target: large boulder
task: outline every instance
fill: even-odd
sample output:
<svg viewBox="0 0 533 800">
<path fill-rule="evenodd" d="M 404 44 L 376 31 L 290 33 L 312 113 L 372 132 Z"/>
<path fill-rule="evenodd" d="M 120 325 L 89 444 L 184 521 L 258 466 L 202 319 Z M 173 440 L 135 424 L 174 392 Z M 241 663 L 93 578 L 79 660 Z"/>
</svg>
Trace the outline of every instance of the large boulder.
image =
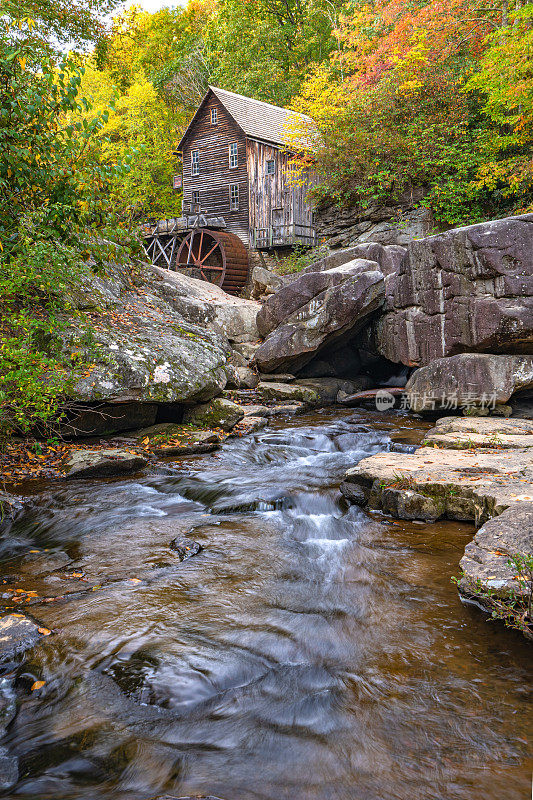
<svg viewBox="0 0 533 800">
<path fill-rule="evenodd" d="M 230 351 L 227 337 L 202 321 L 201 325 L 188 322 L 167 300 L 169 292 L 164 288 L 169 277 L 161 278 L 151 265 L 139 265 L 134 268 L 109 266 L 109 276 L 95 276 L 93 281 L 79 287 L 73 300 L 78 308 L 91 310 L 91 296 L 94 289 L 100 305 L 91 315 L 90 326 L 70 328 L 64 334 L 65 347 L 75 348 L 89 365 L 83 376 L 76 381 L 70 393 L 72 400 L 87 402 L 123 402 L 162 403 L 204 401 L 219 393 L 226 383 L 225 367 Z"/>
<path fill-rule="evenodd" d="M 406 391 L 410 407 L 416 411 L 431 411 L 441 408 L 454 410 L 462 408 L 469 409 L 484 407 L 489 410 L 500 404 L 505 404 L 515 392 L 527 389 L 533 389 L 533 356 L 514 356 L 470 353 L 466 353 L 447 358 L 436 359 L 432 364 L 416 370 L 407 383 Z"/>
<path fill-rule="evenodd" d="M 258 333 L 255 321 L 259 304 L 231 297 L 216 286 L 144 264 L 108 265 L 105 274 L 93 275 L 86 270 L 80 273 L 80 282 L 67 290 L 71 305 L 88 315 L 73 316 L 73 322 L 61 334 L 65 355 L 72 353 L 74 363 L 83 363 L 82 369 L 75 371 L 67 398 L 70 412 L 61 433 L 69 436 L 106 434 L 154 424 L 160 404 L 176 408 L 170 418 L 179 420 L 182 406 L 206 401 L 219 394 L 226 384 L 232 351 L 229 339 L 258 339 Z"/>
<path fill-rule="evenodd" d="M 257 302 L 229 295 L 216 285 L 190 277 L 182 273 L 153 267 L 154 273 L 161 281 L 158 290 L 175 310 L 188 322 L 204 326 L 224 335 L 232 342 L 245 342 L 256 341 L 259 337 L 256 320 L 261 305 Z M 279 279 L 279 287 L 283 283 Z"/>
<path fill-rule="evenodd" d="M 386 312 L 377 325 L 377 346 L 380 353 L 390 360 L 412 366 L 429 364 L 435 359 L 470 351 L 527 354 L 533 353 L 533 213 L 455 229 L 414 242 L 407 246 L 407 255 L 388 287 Z"/>
<path fill-rule="evenodd" d="M 315 357 L 320 350 L 335 341 L 342 345 L 344 340 L 354 336 L 376 310 L 383 304 L 385 296 L 385 283 L 383 274 L 379 269 L 377 263 L 363 259 L 356 259 L 348 263 L 322 272 L 306 273 L 267 300 L 257 318 L 259 330 L 267 338 L 255 354 L 255 361 L 261 372 L 291 371 L 300 369 Z"/>
</svg>

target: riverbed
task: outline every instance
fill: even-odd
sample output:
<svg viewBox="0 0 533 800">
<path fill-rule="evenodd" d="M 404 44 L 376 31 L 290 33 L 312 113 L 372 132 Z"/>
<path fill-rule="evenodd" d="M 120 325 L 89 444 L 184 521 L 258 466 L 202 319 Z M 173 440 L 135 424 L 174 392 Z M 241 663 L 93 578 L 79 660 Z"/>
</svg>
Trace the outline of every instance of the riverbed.
<svg viewBox="0 0 533 800">
<path fill-rule="evenodd" d="M 51 631 L 30 654 L 14 680 L 19 706 L 4 743 L 19 758 L 20 782 L 4 796 L 45 800 L 144 800 L 161 795 L 211 795 L 232 800 L 526 800 L 531 787 L 531 648 L 523 639 L 461 602 L 451 579 L 474 528 L 467 524 L 393 521 L 346 504 L 337 490 L 345 471 L 364 457 L 391 447 L 391 436 L 406 443 L 422 440 L 424 427 L 406 415 L 331 409 L 277 421 L 256 435 L 226 441 L 221 451 L 171 462 L 127 480 L 50 483 L 36 507 L 2 542 L 2 574 L 37 595 L 30 613 Z M 169 542 L 184 535 L 203 545 L 200 553 L 180 563 Z M 46 595 L 66 598 L 45 604 L 38 599 Z M 36 680 L 46 682 L 39 691 L 30 691 Z"/>
</svg>

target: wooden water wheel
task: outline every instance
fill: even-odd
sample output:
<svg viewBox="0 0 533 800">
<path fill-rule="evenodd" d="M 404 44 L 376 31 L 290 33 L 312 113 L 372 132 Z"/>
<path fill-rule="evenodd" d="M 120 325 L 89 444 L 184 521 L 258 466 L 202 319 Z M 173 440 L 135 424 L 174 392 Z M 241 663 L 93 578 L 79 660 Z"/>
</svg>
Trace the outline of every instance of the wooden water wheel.
<svg viewBox="0 0 533 800">
<path fill-rule="evenodd" d="M 245 285 L 248 274 L 248 254 L 244 245 L 236 235 L 225 232 L 199 228 L 189 232 L 180 245 L 173 268 L 186 273 L 192 277 L 211 282 L 219 286 L 228 293 L 235 294 Z"/>
</svg>

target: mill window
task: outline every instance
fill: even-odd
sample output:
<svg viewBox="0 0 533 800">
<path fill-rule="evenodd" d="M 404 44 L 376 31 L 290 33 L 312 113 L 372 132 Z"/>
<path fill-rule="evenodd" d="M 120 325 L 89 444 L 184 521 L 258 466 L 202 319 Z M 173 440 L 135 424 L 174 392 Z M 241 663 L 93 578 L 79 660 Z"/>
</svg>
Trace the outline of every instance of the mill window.
<svg viewBox="0 0 533 800">
<path fill-rule="evenodd" d="M 191 150 L 191 175 L 196 176 L 194 175 L 199 175 L 200 170 L 199 169 L 199 150 Z"/>
<path fill-rule="evenodd" d="M 236 168 L 238 165 L 238 143 L 231 143 L 229 146 L 229 168 Z"/>
<path fill-rule="evenodd" d="M 229 188 L 230 211 L 235 211 L 239 209 L 239 188 L 238 184 L 230 184 Z"/>
<path fill-rule="evenodd" d="M 196 190 L 192 192 L 192 205 L 195 206 L 199 206 L 200 202 L 200 192 Z"/>
<path fill-rule="evenodd" d="M 215 126 L 218 122 L 218 112 L 216 108 L 212 108 L 211 111 L 211 124 Z"/>
<path fill-rule="evenodd" d="M 267 160 L 266 163 L 266 174 L 269 175 L 274 175 L 276 171 L 276 165 L 275 160 Z"/>
</svg>

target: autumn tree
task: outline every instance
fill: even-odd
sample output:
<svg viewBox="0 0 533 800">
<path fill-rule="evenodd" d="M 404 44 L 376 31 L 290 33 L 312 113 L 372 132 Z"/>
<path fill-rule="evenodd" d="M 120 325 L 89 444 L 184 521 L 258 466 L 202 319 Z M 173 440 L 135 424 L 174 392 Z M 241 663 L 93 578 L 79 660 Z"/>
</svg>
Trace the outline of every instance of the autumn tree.
<svg viewBox="0 0 533 800">
<path fill-rule="evenodd" d="M 342 18 L 337 33 L 340 49 L 334 52 L 328 63 L 316 68 L 303 87 L 294 107 L 307 112 L 316 120 L 320 135 L 316 153 L 324 177 L 321 193 L 364 206 L 403 198 L 415 189 L 424 190 L 425 200 L 439 219 L 452 224 L 481 218 L 488 213 L 508 213 L 525 199 L 518 196 L 522 190 L 503 192 L 487 179 L 487 165 L 494 162 L 494 141 L 505 135 L 485 99 L 485 79 L 472 77 L 490 71 L 490 53 L 503 36 L 508 48 L 509 40 L 502 31 L 503 6 L 485 7 L 481 2 L 467 3 L 462 0 L 419 0 L 408 5 L 402 0 L 378 0 L 372 5 L 360 5 Z M 500 144 L 496 161 L 502 160 Z"/>
</svg>

